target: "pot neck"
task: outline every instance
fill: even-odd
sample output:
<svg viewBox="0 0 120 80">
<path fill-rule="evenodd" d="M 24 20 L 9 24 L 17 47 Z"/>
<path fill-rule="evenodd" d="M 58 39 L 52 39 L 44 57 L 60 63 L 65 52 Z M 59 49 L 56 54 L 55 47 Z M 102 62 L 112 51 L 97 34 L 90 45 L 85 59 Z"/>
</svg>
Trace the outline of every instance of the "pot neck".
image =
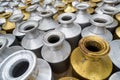
<svg viewBox="0 0 120 80">
<path fill-rule="evenodd" d="M 100 35 L 101 34 L 105 34 L 106 33 L 106 29 L 105 26 L 101 27 L 97 26 L 92 26 L 90 30 L 92 33 Z"/>
<path fill-rule="evenodd" d="M 27 33 L 26 34 L 27 38 L 32 39 L 33 39 L 37 38 L 40 34 L 39 30 L 36 29 Z"/>
</svg>

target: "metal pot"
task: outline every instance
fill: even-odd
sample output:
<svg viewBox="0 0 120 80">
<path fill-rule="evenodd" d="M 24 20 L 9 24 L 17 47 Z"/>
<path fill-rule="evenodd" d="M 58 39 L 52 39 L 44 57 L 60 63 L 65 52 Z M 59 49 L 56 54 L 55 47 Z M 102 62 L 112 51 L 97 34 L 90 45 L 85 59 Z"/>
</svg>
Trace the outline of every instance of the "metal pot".
<svg viewBox="0 0 120 80">
<path fill-rule="evenodd" d="M 112 70 L 112 62 L 108 55 L 107 54 L 109 53 L 110 49 L 109 45 L 106 41 L 101 38 L 97 36 L 89 36 L 82 38 L 79 43 L 79 47 L 78 47 L 75 49 L 73 51 L 70 58 L 71 62 L 70 60 L 73 69 L 74 71 L 72 72 L 75 72 L 80 80 L 103 80 L 105 79 L 111 74 Z"/>
<path fill-rule="evenodd" d="M 58 18 L 58 21 L 61 23 L 59 27 L 55 29 L 61 31 L 63 34 L 64 32 L 65 37 L 68 41 L 70 44 L 72 48 L 72 50 L 78 46 L 78 41 L 80 40 L 81 26 L 79 24 L 75 23 L 74 22 L 74 21 L 76 18 L 75 14 L 71 13 L 65 13 L 61 14 Z"/>
<path fill-rule="evenodd" d="M 119 51 L 120 47 L 119 43 L 120 45 L 120 40 L 118 39 L 119 40 L 114 40 L 111 42 L 110 43 L 110 49 L 111 47 L 110 54 L 109 55 L 112 61 L 115 66 L 114 70 L 116 71 L 118 71 L 120 68 L 120 62 L 119 58 L 120 58 L 119 54 L 120 52 Z M 117 70 L 115 70 L 115 69 L 116 69 Z"/>
<path fill-rule="evenodd" d="M 90 21 L 92 25 L 93 26 L 87 27 L 86 28 L 82 30 L 81 35 L 83 37 L 91 35 L 96 35 L 101 37 L 107 41 L 110 42 L 112 41 L 113 37 L 111 32 L 107 30 L 105 26 L 109 25 L 112 21 L 113 23 L 113 18 L 111 16 L 103 14 L 95 14 L 91 17 Z"/>
<path fill-rule="evenodd" d="M 40 31 L 37 29 L 38 25 L 38 22 L 34 21 L 30 20 L 32 21 L 28 20 L 30 21 L 27 21 L 20 25 L 19 30 L 21 32 L 26 33 L 21 42 L 21 44 L 24 48 L 32 51 L 36 53 L 35 54 L 38 56 L 36 57 L 41 57 L 40 51 L 41 53 L 41 48 L 43 45 L 43 41 L 42 43 L 44 32 Z"/>
<path fill-rule="evenodd" d="M 61 73 L 66 71 L 68 69 L 69 65 L 69 61 L 68 59 L 70 55 L 71 50 L 71 46 L 70 45 L 65 39 L 64 34 L 58 31 L 54 30 L 52 31 L 51 31 L 45 34 L 45 36 L 43 38 L 44 46 L 42 47 L 41 54 L 43 58 L 44 59 L 49 62 L 53 71 L 53 72 L 57 73 Z"/>
<path fill-rule="evenodd" d="M 45 61 L 39 58 L 37 59 L 33 52 L 26 50 L 21 50 L 19 51 L 18 51 L 9 56 L 1 63 L 0 68 L 0 75 L 1 73 L 0 79 L 3 80 L 10 80 L 8 79 L 13 80 L 15 79 L 20 80 L 52 80 L 52 74 L 51 69 L 48 63 Z M 8 66 L 9 64 L 9 68 Z"/>
<path fill-rule="evenodd" d="M 17 46 L 7 47 L 8 43 L 8 39 L 6 37 L 0 36 L 0 63 L 7 57 L 10 55 L 12 55 L 10 54 L 19 50 L 22 50 L 23 48 L 19 46 Z"/>
<path fill-rule="evenodd" d="M 76 8 L 78 9 L 78 13 L 77 11 L 76 16 L 77 16 L 75 21 L 73 21 L 81 25 L 82 29 L 86 27 L 91 25 L 89 19 L 90 19 L 90 15 L 86 12 L 86 8 L 87 10 L 90 6 L 85 2 L 82 2 L 78 4 L 77 3 Z"/>
<path fill-rule="evenodd" d="M 119 71 L 117 72 L 116 72 L 110 76 L 109 80 L 120 80 L 120 76 L 118 75 L 120 75 L 120 71 Z"/>
<path fill-rule="evenodd" d="M 42 17 L 42 20 L 40 20 L 38 29 L 42 30 L 43 31 L 47 31 L 52 30 L 58 27 L 59 24 L 52 19 L 52 15 L 53 15 L 52 11 L 41 11 L 39 15 Z"/>
<path fill-rule="evenodd" d="M 73 77 L 63 77 L 58 80 L 80 80 Z"/>
</svg>

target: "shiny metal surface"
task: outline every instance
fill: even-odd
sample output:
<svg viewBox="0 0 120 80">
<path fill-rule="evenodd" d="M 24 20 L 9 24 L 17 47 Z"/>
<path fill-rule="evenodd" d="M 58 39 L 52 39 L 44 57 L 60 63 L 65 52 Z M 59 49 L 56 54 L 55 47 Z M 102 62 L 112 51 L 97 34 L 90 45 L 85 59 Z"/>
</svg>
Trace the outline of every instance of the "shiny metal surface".
<svg viewBox="0 0 120 80">
<path fill-rule="evenodd" d="M 14 79 L 21 80 L 41 80 L 39 79 L 44 80 L 51 80 L 52 76 L 51 69 L 48 63 L 45 61 L 39 58 L 37 59 L 33 52 L 26 50 L 22 50 L 18 51 L 14 53 L 8 57 L 1 63 L 0 70 L 1 77 L 0 78 L 2 80 L 16 80 Z M 6 66 L 9 65 L 9 67 Z M 26 70 L 24 69 L 25 67 L 26 69 Z M 16 73 L 13 73 L 14 72 Z"/>
<path fill-rule="evenodd" d="M 58 31 L 54 30 L 52 31 L 51 31 L 45 34 L 45 36 L 43 38 L 44 46 L 42 47 L 41 54 L 43 58 L 44 59 L 50 63 L 51 67 L 53 72 L 57 73 L 61 73 L 66 71 L 68 69 L 69 65 L 69 61 L 68 59 L 70 55 L 71 50 L 71 46 L 70 45 L 65 39 L 64 34 Z"/>
<path fill-rule="evenodd" d="M 85 78 L 81 80 L 103 80 L 105 79 L 111 74 L 112 70 L 112 62 L 110 58 L 109 58 L 107 54 L 109 53 L 110 49 L 109 45 L 106 41 L 101 38 L 97 36 L 87 36 L 89 37 L 85 37 L 80 40 L 79 45 L 74 51 L 73 49 L 73 51 L 70 58 L 71 61 L 70 61 L 74 71 L 78 74 L 79 77 L 77 78 L 81 79 L 82 78 L 80 77 Z"/>
<path fill-rule="evenodd" d="M 76 12 L 76 17 L 77 17 L 75 21 L 73 21 L 81 25 L 82 29 L 88 26 L 90 26 L 90 21 L 89 20 L 90 16 L 87 12 L 86 9 L 88 9 L 90 7 L 89 4 L 86 3 L 86 2 L 82 2 L 80 3 L 75 6 L 78 10 L 77 14 Z"/>
<path fill-rule="evenodd" d="M 27 21 L 20 25 L 19 30 L 21 32 L 26 33 L 21 42 L 21 45 L 26 49 L 34 51 L 37 56 L 37 57 L 41 57 L 40 50 L 40 49 L 43 45 L 43 41 L 42 41 L 44 33 L 44 32 L 41 31 L 37 29 L 38 25 L 38 22 L 34 21 L 30 20 L 32 21 L 28 20 L 30 21 Z"/>
<path fill-rule="evenodd" d="M 53 15 L 52 11 L 41 11 L 39 15 L 42 17 L 42 20 L 40 20 L 38 29 L 43 31 L 47 31 L 57 28 L 59 24 L 57 23 L 59 22 L 57 22 L 52 19 L 52 15 Z"/>
<path fill-rule="evenodd" d="M 120 59 L 119 61 L 120 55 L 119 57 L 120 52 L 119 51 L 120 47 L 119 43 L 120 45 L 120 40 L 118 39 L 119 40 L 114 40 L 111 42 L 110 43 L 111 51 L 110 49 L 110 54 L 109 55 L 114 65 L 118 67 L 120 70 Z"/>
<path fill-rule="evenodd" d="M 75 14 L 71 13 L 64 13 L 59 16 L 58 17 L 58 21 L 60 22 L 60 26 L 57 28 L 55 29 L 57 30 L 63 33 L 64 33 L 65 37 L 69 42 L 72 48 L 72 50 L 78 46 L 78 41 L 80 40 L 81 26 L 76 23 L 74 23 L 74 21 L 76 18 Z"/>
<path fill-rule="evenodd" d="M 120 80 L 120 71 L 116 72 L 110 76 L 109 80 Z"/>
<path fill-rule="evenodd" d="M 73 77 L 64 77 L 59 79 L 60 80 L 80 80 Z"/>
<path fill-rule="evenodd" d="M 112 41 L 113 37 L 112 33 L 105 28 L 105 26 L 110 24 L 113 20 L 113 18 L 107 15 L 103 14 L 96 14 L 91 17 L 90 21 L 92 25 L 92 26 L 84 28 L 81 33 L 82 38 L 83 37 L 91 35 L 96 35 L 101 37 L 107 41 L 110 42 Z"/>
</svg>

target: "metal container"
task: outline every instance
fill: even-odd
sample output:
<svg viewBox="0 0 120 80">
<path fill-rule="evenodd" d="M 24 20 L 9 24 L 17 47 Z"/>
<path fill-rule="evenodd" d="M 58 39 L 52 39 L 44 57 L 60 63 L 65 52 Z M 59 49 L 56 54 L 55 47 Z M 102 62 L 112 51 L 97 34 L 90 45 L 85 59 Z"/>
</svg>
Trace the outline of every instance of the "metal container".
<svg viewBox="0 0 120 80">
<path fill-rule="evenodd" d="M 119 49 L 120 51 L 120 47 L 119 43 L 120 45 L 120 40 L 118 39 L 119 40 L 114 40 L 111 42 L 110 43 L 110 49 L 111 47 L 110 54 L 109 55 L 112 61 L 116 68 L 113 69 L 117 69 L 115 71 L 120 69 L 120 62 L 119 57 L 120 59 L 119 53 L 120 55 Z"/>
<path fill-rule="evenodd" d="M 50 63 L 51 67 L 53 72 L 57 73 L 61 73 L 66 71 L 69 67 L 69 59 L 68 59 L 70 55 L 71 51 L 71 47 L 69 43 L 65 40 L 64 34 L 58 31 L 54 30 L 53 31 L 49 31 L 49 32 L 45 34 L 43 38 L 44 46 L 42 47 L 41 54 L 43 58 L 44 59 Z"/>
<path fill-rule="evenodd" d="M 41 11 L 39 15 L 42 17 L 42 20 L 40 20 L 38 29 L 42 30 L 43 31 L 47 31 L 52 30 L 58 27 L 59 23 L 58 25 L 58 22 L 57 22 L 52 19 L 52 15 L 53 15 L 52 11 Z"/>
<path fill-rule="evenodd" d="M 18 14 L 13 15 L 8 19 L 12 22 L 15 22 L 16 24 L 16 26 L 14 30 L 13 31 L 13 35 L 15 35 L 17 37 L 18 41 L 22 41 L 20 40 L 24 37 L 25 33 L 20 32 L 18 29 L 19 26 L 23 23 L 23 19 L 24 15 L 22 13 L 18 13 Z"/>
<path fill-rule="evenodd" d="M 114 39 L 120 39 L 120 26 L 116 28 L 114 36 Z"/>
<path fill-rule="evenodd" d="M 35 5 L 32 5 L 28 7 L 27 7 L 26 11 L 31 13 L 29 19 L 30 20 L 31 20 L 39 21 L 43 18 L 39 16 L 39 14 L 36 9 L 37 9 L 39 5 L 37 4 L 33 4 Z"/>
<path fill-rule="evenodd" d="M 72 48 L 72 50 L 78 46 L 78 43 L 80 39 L 81 27 L 79 24 L 75 23 L 74 22 L 74 21 L 76 18 L 75 14 L 71 13 L 65 13 L 61 14 L 58 18 L 58 21 L 61 23 L 59 27 L 55 29 L 61 31 L 63 34 L 64 32 L 65 37 L 70 44 Z"/>
<path fill-rule="evenodd" d="M 7 47 L 18 45 L 18 41 L 17 41 L 15 36 L 12 34 L 4 34 L 0 35 L 3 36 L 7 38 L 8 42 Z"/>
<path fill-rule="evenodd" d="M 118 9 L 114 7 L 110 6 L 103 6 L 105 7 L 101 7 L 98 11 L 98 9 L 96 9 L 96 13 L 101 14 L 106 14 L 112 16 L 110 17 L 114 17 L 115 14 L 118 13 Z M 113 18 L 113 22 L 105 27 L 107 28 L 107 29 L 113 33 L 114 33 L 115 29 L 118 25 L 118 21 Z"/>
<path fill-rule="evenodd" d="M 110 49 L 109 45 L 106 41 L 101 38 L 97 36 L 87 36 L 89 37 L 85 37 L 81 39 L 79 43 L 79 47 L 78 47 L 74 50 L 73 51 L 70 58 L 71 62 L 70 60 L 73 69 L 75 73 L 79 76 L 78 78 L 82 80 L 103 80 L 105 79 L 111 74 L 112 70 L 112 62 L 108 55 L 107 54 L 109 53 Z"/>
<path fill-rule="evenodd" d="M 109 80 L 120 80 L 120 71 L 116 72 L 110 76 Z"/>
<path fill-rule="evenodd" d="M 113 18 L 111 16 L 104 14 L 95 14 L 91 17 L 90 21 L 92 25 L 93 26 L 87 27 L 86 28 L 82 30 L 81 35 L 83 37 L 91 35 L 96 35 L 101 37 L 107 41 L 110 42 L 112 41 L 113 37 L 112 33 L 108 30 L 107 30 L 105 26 L 109 25 L 112 21 L 113 23 Z"/>
<path fill-rule="evenodd" d="M 87 12 L 86 9 L 88 9 L 90 7 L 89 4 L 86 3 L 86 2 L 82 2 L 78 4 L 77 3 L 76 7 L 78 10 L 78 12 L 76 14 L 77 17 L 75 21 L 73 21 L 81 25 L 82 29 L 86 27 L 91 25 L 89 20 L 90 16 Z"/>
<path fill-rule="evenodd" d="M 33 52 L 26 50 L 22 50 L 18 51 L 14 53 L 9 56 L 1 63 L 0 68 L 0 80 L 16 80 L 14 79 L 21 80 L 52 80 L 52 74 L 51 69 L 49 65 L 45 60 L 38 58 L 36 58 L 35 54 Z"/>
<path fill-rule="evenodd" d="M 73 77 L 63 77 L 58 80 L 80 80 Z"/>
<path fill-rule="evenodd" d="M 41 48 L 43 45 L 43 41 L 42 43 L 43 39 L 44 32 L 41 31 L 37 29 L 38 27 L 38 22 L 36 21 L 31 21 L 33 20 L 29 21 L 31 20 L 27 21 L 20 25 L 19 30 L 21 32 L 26 33 L 21 42 L 21 44 L 24 48 L 32 51 L 36 53 L 35 54 L 38 56 L 36 57 L 41 57 L 41 53 L 39 52 L 41 52 Z"/>
<path fill-rule="evenodd" d="M 10 54 L 19 50 L 22 50 L 23 48 L 19 46 L 6 47 L 8 46 L 8 39 L 6 37 L 0 36 L 0 63 L 7 57 L 10 55 L 12 55 Z"/>
</svg>

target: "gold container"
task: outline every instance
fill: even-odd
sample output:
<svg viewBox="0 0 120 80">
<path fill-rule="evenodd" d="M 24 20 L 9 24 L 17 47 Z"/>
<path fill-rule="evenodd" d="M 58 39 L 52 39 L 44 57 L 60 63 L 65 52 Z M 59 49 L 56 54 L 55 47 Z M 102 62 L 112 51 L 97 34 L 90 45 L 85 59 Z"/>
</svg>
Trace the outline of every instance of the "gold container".
<svg viewBox="0 0 120 80">
<path fill-rule="evenodd" d="M 20 10 L 21 8 L 22 13 L 24 16 L 23 20 L 25 21 L 29 19 L 30 15 L 30 13 L 25 10 L 27 7 L 28 6 L 23 6 L 25 7 L 19 7 Z"/>
<path fill-rule="evenodd" d="M 72 61 L 70 61 L 74 71 L 79 75 L 79 78 L 84 78 L 84 80 L 88 79 L 91 80 L 101 80 L 105 79 L 111 74 L 112 70 L 112 62 L 110 58 L 109 58 L 107 54 L 109 53 L 110 49 L 109 45 L 106 41 L 99 37 L 95 36 L 87 36 L 89 37 L 85 37 L 81 39 L 79 43 L 79 47 L 78 47 L 75 49 L 74 50 L 71 55 L 70 60 Z"/>
<path fill-rule="evenodd" d="M 120 26 L 116 28 L 115 32 L 114 39 L 120 39 Z"/>
<path fill-rule="evenodd" d="M 73 77 L 64 77 L 57 80 L 80 80 Z"/>
<path fill-rule="evenodd" d="M 15 23 L 11 22 L 7 20 L 5 24 L 2 25 L 2 29 L 6 31 L 6 32 L 10 32 L 11 33 L 15 27 Z"/>
<path fill-rule="evenodd" d="M 103 1 L 101 0 L 89 0 L 92 2 L 97 3 Z"/>
<path fill-rule="evenodd" d="M 120 23 L 120 13 L 119 13 L 115 15 L 116 20 Z"/>
<path fill-rule="evenodd" d="M 87 13 L 92 14 L 95 12 L 94 8 L 90 7 L 87 9 Z"/>
<path fill-rule="evenodd" d="M 11 12 L 5 12 L 7 13 L 2 13 L 0 16 L 0 18 L 6 18 L 6 19 L 10 17 L 12 14 Z"/>
<path fill-rule="evenodd" d="M 68 5 L 67 3 L 65 10 L 64 8 L 64 12 L 67 12 L 65 13 L 70 12 L 68 13 L 72 12 L 70 13 L 75 12 L 77 11 L 77 9 L 73 7 L 71 3 L 69 3 Z"/>
</svg>

